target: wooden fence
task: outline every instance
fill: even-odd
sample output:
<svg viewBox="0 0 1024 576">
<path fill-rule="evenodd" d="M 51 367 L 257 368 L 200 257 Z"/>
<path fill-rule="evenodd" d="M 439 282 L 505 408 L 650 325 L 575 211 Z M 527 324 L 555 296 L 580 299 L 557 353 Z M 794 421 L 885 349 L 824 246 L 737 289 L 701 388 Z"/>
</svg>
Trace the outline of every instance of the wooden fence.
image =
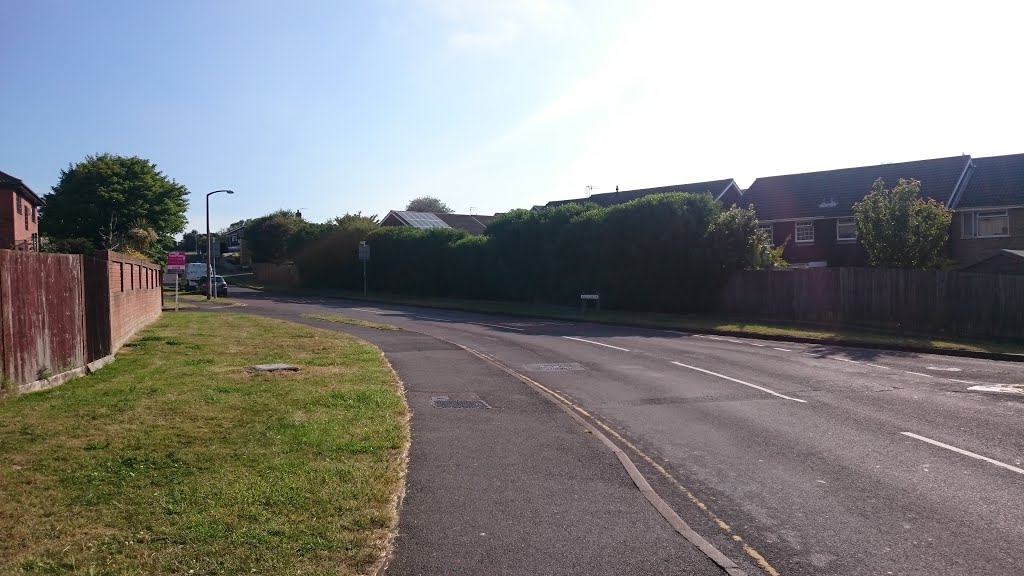
<svg viewBox="0 0 1024 576">
<path fill-rule="evenodd" d="M 0 250 L 0 375 L 6 384 L 20 390 L 31 390 L 53 385 L 84 371 L 87 364 L 107 357 L 136 332 L 161 314 L 160 266 L 111 252 L 98 252 L 90 256 Z"/>
<path fill-rule="evenodd" d="M 2 336 L 0 355 L 4 380 L 16 384 L 24 384 L 83 366 L 86 362 L 87 351 L 85 321 L 85 306 L 82 255 L 44 254 L 25 251 L 0 250 L 0 332 Z"/>
<path fill-rule="evenodd" d="M 722 291 L 721 312 L 757 318 L 836 325 L 853 325 L 941 335 L 988 338 L 1024 338 L 1024 276 L 982 274 L 936 271 L 854 268 L 821 268 L 813 269 L 777 271 L 742 271 L 733 275 Z"/>
</svg>

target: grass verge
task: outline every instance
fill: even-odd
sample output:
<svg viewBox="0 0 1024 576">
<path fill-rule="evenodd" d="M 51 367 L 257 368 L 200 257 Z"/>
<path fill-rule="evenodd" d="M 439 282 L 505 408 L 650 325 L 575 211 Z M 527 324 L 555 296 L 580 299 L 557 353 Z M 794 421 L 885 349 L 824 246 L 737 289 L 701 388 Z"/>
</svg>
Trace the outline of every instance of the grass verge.
<svg viewBox="0 0 1024 576">
<path fill-rule="evenodd" d="M 903 335 L 877 330 L 854 328 L 839 328 L 780 323 L 747 321 L 699 316 L 611 310 L 581 312 L 579 308 L 514 302 L 411 297 L 385 294 L 372 294 L 365 296 L 360 292 L 344 291 L 304 290 L 272 288 L 283 292 L 333 297 L 473 312 L 585 322 L 597 322 L 651 328 L 699 332 L 727 335 L 827 342 L 831 343 L 868 346 L 891 346 L 933 350 L 938 353 L 945 351 L 1024 354 L 1024 342 L 938 338 L 920 335 Z"/>
<path fill-rule="evenodd" d="M 384 323 L 380 323 L 362 320 L 341 315 L 321 314 L 301 314 L 305 318 L 316 319 L 331 322 L 381 330 L 401 330 L 396 326 Z"/>
<path fill-rule="evenodd" d="M 343 334 L 249 315 L 197 312 L 167 315 L 123 348 L 113 365 L 48 391 L 0 399 L 0 574 L 364 574 L 372 571 L 385 552 L 396 517 L 396 495 L 401 488 L 407 439 L 407 410 L 397 378 L 375 347 Z M 249 364 L 287 362 L 302 368 L 296 373 L 256 374 L 245 370 Z"/>
</svg>

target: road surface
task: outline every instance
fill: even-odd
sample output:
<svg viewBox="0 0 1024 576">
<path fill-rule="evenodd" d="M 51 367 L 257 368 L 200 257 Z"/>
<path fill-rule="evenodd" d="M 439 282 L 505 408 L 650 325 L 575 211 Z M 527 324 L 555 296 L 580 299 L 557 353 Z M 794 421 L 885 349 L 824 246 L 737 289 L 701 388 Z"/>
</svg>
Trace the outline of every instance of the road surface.
<svg viewBox="0 0 1024 576">
<path fill-rule="evenodd" d="M 469 347 L 557 392 L 599 426 L 635 460 L 656 490 L 686 522 L 750 574 L 922 575 L 1024 575 L 1024 395 L 974 391 L 972 387 L 1024 384 L 1024 364 L 670 332 L 567 322 L 525 319 L 313 297 L 278 296 L 234 289 L 251 311 L 282 316 L 327 313 L 391 324 Z"/>
</svg>

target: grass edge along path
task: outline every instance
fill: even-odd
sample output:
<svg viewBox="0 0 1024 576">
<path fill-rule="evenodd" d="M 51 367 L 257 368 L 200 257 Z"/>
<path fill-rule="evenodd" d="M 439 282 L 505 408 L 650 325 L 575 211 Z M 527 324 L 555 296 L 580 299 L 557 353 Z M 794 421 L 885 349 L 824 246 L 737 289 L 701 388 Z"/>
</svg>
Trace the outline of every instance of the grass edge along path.
<svg viewBox="0 0 1024 576">
<path fill-rule="evenodd" d="M 884 331 L 855 327 L 837 327 L 713 318 L 701 316 L 613 310 L 583 312 L 574 307 L 532 304 L 520 302 L 413 297 L 378 293 L 363 294 L 355 291 L 319 290 L 253 285 L 253 289 L 301 295 L 317 296 L 501 315 L 506 315 L 583 322 L 589 322 L 657 329 L 688 331 L 727 336 L 761 338 L 838 345 L 903 349 L 940 354 L 947 353 L 1024 355 L 1024 341 L 954 339 L 914 334 L 902 335 Z"/>
<path fill-rule="evenodd" d="M 400 330 L 400 328 L 390 324 L 373 322 L 336 314 L 302 314 L 301 316 L 304 318 L 319 320 L 330 322 L 380 330 Z"/>
<path fill-rule="evenodd" d="M 93 374 L 46 391 L 0 399 L 0 574 L 266 574 L 341 575 L 374 573 L 390 550 L 406 468 L 409 413 L 399 379 L 378 348 L 345 334 L 246 314 L 190 312 L 166 315 L 124 346 L 115 362 Z M 253 363 L 287 362 L 301 367 L 296 373 L 257 374 L 245 368 Z"/>
</svg>

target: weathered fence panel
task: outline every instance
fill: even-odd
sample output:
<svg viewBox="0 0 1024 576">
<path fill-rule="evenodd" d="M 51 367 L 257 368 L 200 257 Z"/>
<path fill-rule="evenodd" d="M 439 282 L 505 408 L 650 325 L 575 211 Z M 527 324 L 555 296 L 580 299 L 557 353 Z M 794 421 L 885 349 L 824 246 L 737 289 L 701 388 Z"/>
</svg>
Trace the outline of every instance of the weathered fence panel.
<svg viewBox="0 0 1024 576">
<path fill-rule="evenodd" d="M 856 325 L 906 331 L 969 337 L 1024 338 L 1024 276 L 932 271 L 859 268 L 819 268 L 815 269 L 775 271 L 742 271 L 733 275 L 722 291 L 721 312 L 779 320 L 837 325 Z"/>
<path fill-rule="evenodd" d="M 3 377 L 14 384 L 28 383 L 82 366 L 86 363 L 86 339 L 82 257 L 77 255 L 49 254 L 22 251 L 0 250 L 0 332 L 2 336 L 2 363 Z"/>
</svg>

